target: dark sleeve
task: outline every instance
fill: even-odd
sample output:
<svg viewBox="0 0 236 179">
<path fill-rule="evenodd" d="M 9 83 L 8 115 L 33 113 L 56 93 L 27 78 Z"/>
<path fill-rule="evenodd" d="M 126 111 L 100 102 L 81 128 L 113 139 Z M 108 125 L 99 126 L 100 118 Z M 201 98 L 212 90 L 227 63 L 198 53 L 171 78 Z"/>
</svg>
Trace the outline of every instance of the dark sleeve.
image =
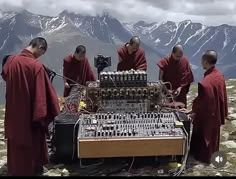
<svg viewBox="0 0 236 179">
<path fill-rule="evenodd" d="M 204 102 L 204 88 L 202 84 L 200 83 L 198 83 L 198 96 L 194 99 L 192 109 L 193 113 L 197 113 L 203 110 L 201 109 L 204 108 L 204 105 L 200 103 Z"/>
<path fill-rule="evenodd" d="M 4 70 L 4 66 L 11 55 L 9 55 L 5 56 L 2 60 L 2 70 L 1 75 L 4 81 L 5 80 L 6 82 L 6 71 Z"/>
<path fill-rule="evenodd" d="M 143 50 L 140 55 L 137 57 L 140 58 L 136 60 L 139 62 L 135 65 L 135 70 L 141 70 L 146 71 L 147 69 L 147 64 L 146 60 L 145 53 Z"/>
<path fill-rule="evenodd" d="M 60 111 L 58 100 L 56 92 L 51 83 L 46 72 L 43 67 L 41 68 L 40 68 L 36 74 L 35 79 L 35 84 L 34 89 L 35 89 L 33 101 L 33 121 L 41 123 L 45 128 L 53 121 L 54 117 L 58 115 Z"/>
<path fill-rule="evenodd" d="M 189 86 L 190 88 L 190 85 L 193 81 L 194 83 L 194 77 L 190 66 L 188 62 L 187 65 L 185 66 L 187 66 L 185 70 L 184 69 L 184 73 L 181 79 L 180 83 L 180 87 L 184 87 Z"/>
<path fill-rule="evenodd" d="M 167 63 L 167 59 L 163 58 L 165 59 L 161 59 L 161 60 L 157 62 L 157 66 L 162 70 L 165 71 L 166 68 L 168 64 Z"/>
<path fill-rule="evenodd" d="M 117 50 L 118 58 L 119 58 L 118 61 L 117 67 L 117 71 L 122 71 L 124 61 L 123 56 L 122 48 L 120 48 Z M 120 60 L 121 58 L 121 62 Z"/>
<path fill-rule="evenodd" d="M 225 123 L 225 119 L 228 115 L 228 105 L 227 92 L 225 82 L 223 85 L 222 91 L 224 92 L 220 93 L 224 96 L 221 96 L 220 101 L 220 105 L 221 125 L 224 125 Z"/>
<path fill-rule="evenodd" d="M 88 79 L 85 81 L 96 81 L 96 78 L 94 73 L 90 65 L 88 60 L 86 60 L 86 61 L 88 68 L 88 72 L 87 70 L 88 75 Z"/>
<path fill-rule="evenodd" d="M 3 67 L 7 61 L 7 60 L 10 55 L 8 55 L 4 57 L 2 61 L 2 70 L 3 68 Z"/>
<path fill-rule="evenodd" d="M 69 64 L 68 60 L 67 62 L 65 58 L 63 61 L 63 76 L 69 78 L 70 62 Z M 65 78 L 64 80 L 68 82 L 67 78 L 66 80 Z"/>
</svg>

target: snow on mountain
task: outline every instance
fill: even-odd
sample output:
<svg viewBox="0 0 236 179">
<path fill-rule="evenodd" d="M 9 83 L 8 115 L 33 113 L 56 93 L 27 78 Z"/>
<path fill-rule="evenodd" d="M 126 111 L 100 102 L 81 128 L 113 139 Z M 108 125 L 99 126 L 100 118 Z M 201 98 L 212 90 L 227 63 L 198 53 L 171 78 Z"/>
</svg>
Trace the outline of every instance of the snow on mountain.
<svg viewBox="0 0 236 179">
<path fill-rule="evenodd" d="M 193 65 L 200 66 L 201 55 L 205 50 L 212 49 L 217 51 L 219 56 L 218 64 L 221 66 L 225 66 L 229 64 L 236 64 L 234 59 L 236 55 L 236 27 L 223 24 L 224 25 L 218 26 L 208 26 L 198 23 L 194 23 L 188 20 L 178 23 L 168 21 L 159 23 L 152 23 L 148 24 L 142 21 L 135 23 L 123 24 L 129 32 L 133 34 L 138 35 L 147 43 L 156 50 L 160 52 L 163 56 L 171 52 L 172 47 L 176 44 L 180 44 L 184 45 L 185 53 L 189 58 Z M 233 76 L 236 77 L 236 72 Z M 225 67 L 224 70 L 228 70 Z"/>
<path fill-rule="evenodd" d="M 194 23 L 189 20 L 177 23 L 172 21 L 147 23 L 143 21 L 132 23 L 122 23 L 117 19 L 106 13 L 96 16 L 88 16 L 71 13 L 64 11 L 55 17 L 45 16 L 31 13 L 27 11 L 19 12 L 1 12 L 0 21 L 0 62 L 4 55 L 17 52 L 24 46 L 35 36 L 41 36 L 45 37 L 49 43 L 49 50 L 42 58 L 44 63 L 51 67 L 58 72 L 62 72 L 62 60 L 64 56 L 72 52 L 77 44 L 84 44 L 88 50 L 88 56 L 93 66 L 93 58 L 99 53 L 112 57 L 112 69 L 115 69 L 117 58 L 116 49 L 122 44 L 128 41 L 133 34 L 141 37 L 142 45 L 146 53 L 148 65 L 149 80 L 157 80 L 158 76 L 158 70 L 156 65 L 156 61 L 170 53 L 173 46 L 178 43 L 184 44 L 185 54 L 189 59 L 197 82 L 202 76 L 203 72 L 201 66 L 201 54 L 208 49 L 212 49 L 217 51 L 219 57 L 218 66 L 224 74 L 226 78 L 236 78 L 236 63 L 235 59 L 236 55 L 236 27 L 224 24 L 220 26 L 208 26 L 198 23 Z M 62 89 L 61 81 L 56 79 L 55 82 L 56 89 L 61 93 Z M 5 98 L 0 93 L 0 100 Z"/>
<path fill-rule="evenodd" d="M 41 36 L 46 36 L 56 41 L 57 39 L 53 38 L 55 34 L 68 35 L 64 38 L 75 35 L 91 38 L 95 40 L 110 44 L 117 45 L 127 42 L 132 35 L 137 35 L 141 37 L 146 54 L 150 54 L 151 62 L 157 61 L 157 59 L 170 53 L 173 46 L 178 43 L 183 44 L 185 49 L 185 53 L 191 63 L 196 69 L 200 67 L 201 54 L 208 49 L 213 49 L 217 51 L 219 55 L 219 66 L 227 72 L 228 66 L 236 65 L 236 63 L 234 59 L 236 54 L 236 27 L 223 24 L 220 26 L 208 26 L 188 20 L 178 23 L 169 21 L 165 22 L 157 22 L 149 23 L 142 21 L 134 23 L 122 23 L 117 19 L 106 13 L 96 16 L 87 16 L 71 13 L 64 11 L 55 17 L 50 17 L 31 13 L 27 11 L 23 11 L 21 12 L 3 12 L 0 18 L 0 55 L 13 52 L 16 47 L 23 43 L 25 39 L 40 35 Z M 231 74 L 230 78 L 236 77 L 236 72 Z"/>
</svg>

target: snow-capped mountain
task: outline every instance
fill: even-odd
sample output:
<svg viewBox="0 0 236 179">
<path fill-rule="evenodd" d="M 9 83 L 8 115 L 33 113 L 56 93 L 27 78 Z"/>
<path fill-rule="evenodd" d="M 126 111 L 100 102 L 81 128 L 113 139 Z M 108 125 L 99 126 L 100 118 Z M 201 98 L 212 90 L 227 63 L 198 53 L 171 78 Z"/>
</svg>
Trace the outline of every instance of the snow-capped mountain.
<svg viewBox="0 0 236 179">
<path fill-rule="evenodd" d="M 236 63 L 235 59 L 236 55 L 236 27 L 227 25 L 215 26 L 209 26 L 203 25 L 199 23 L 193 23 L 189 20 L 188 20 L 178 23 L 168 21 L 163 23 L 146 23 L 142 21 L 136 23 L 130 24 L 127 23 L 123 25 L 133 34 L 137 34 L 141 36 L 144 42 L 148 43 L 151 47 L 158 51 L 163 55 L 169 53 L 172 47 L 176 44 L 180 44 L 184 45 L 185 53 L 191 62 L 194 68 L 200 67 L 200 61 L 202 53 L 206 50 L 217 50 L 219 58 L 218 64 L 224 72 L 226 77 L 234 78 L 236 77 L 236 73 L 234 73 L 234 69 L 236 67 Z"/>
<path fill-rule="evenodd" d="M 106 55 L 112 56 L 114 61 L 114 68 L 117 61 L 116 50 L 118 46 L 129 40 L 132 35 L 121 22 L 105 13 L 100 16 L 85 16 L 64 11 L 56 17 L 51 17 L 33 14 L 27 11 L 23 11 L 19 13 L 11 12 L 2 13 L 4 14 L 0 20 L 0 52 L 1 56 L 13 52 L 23 44 L 29 41 L 29 39 L 35 36 L 46 36 L 52 49 L 57 43 L 63 43 L 63 47 L 56 49 L 61 56 L 57 58 L 63 58 L 66 54 L 61 54 L 61 48 L 65 48 L 70 47 L 69 53 L 74 49 L 76 45 L 81 44 L 81 38 L 83 38 L 83 44 L 85 44 L 90 52 L 88 55 L 92 58 L 102 52 Z M 146 50 L 147 56 L 151 57 L 150 62 L 159 58 L 157 52 L 151 47 L 143 43 L 143 48 Z M 115 49 L 113 51 L 107 50 L 103 46 L 108 44 Z M 50 58 L 55 58 L 55 55 L 48 51 L 47 56 Z M 76 39 L 76 37 L 79 38 L 78 42 L 72 46 L 71 41 Z M 104 43 L 101 45 L 91 48 L 95 43 Z M 93 50 L 100 52 L 92 53 Z M 50 64 L 54 62 L 47 62 Z M 89 40 L 92 43 L 88 43 Z"/>
<path fill-rule="evenodd" d="M 202 75 L 200 64 L 201 54 L 208 49 L 213 49 L 217 51 L 219 55 L 219 67 L 227 78 L 236 78 L 236 62 L 234 59 L 236 55 L 236 27 L 227 25 L 215 26 L 208 26 L 198 23 L 194 23 L 188 20 L 178 23 L 169 21 L 165 22 L 160 22 L 148 23 L 141 21 L 134 23 L 122 23 L 117 19 L 106 13 L 99 16 L 88 16 L 71 13 L 64 11 L 55 17 L 44 16 L 31 13 L 27 11 L 19 12 L 1 12 L 0 21 L 0 61 L 5 54 L 18 52 L 21 48 L 29 43 L 30 39 L 36 36 L 45 36 L 49 44 L 49 49 L 42 59 L 44 63 L 53 68 L 58 72 L 62 72 L 62 60 L 64 56 L 74 51 L 74 48 L 79 44 L 83 44 L 87 47 L 88 55 L 92 67 L 93 65 L 93 58 L 100 53 L 106 56 L 111 56 L 113 60 L 111 69 L 115 69 L 117 62 L 117 56 L 116 51 L 119 46 L 129 40 L 132 35 L 137 35 L 141 37 L 142 41 L 142 46 L 145 50 L 148 61 L 148 72 L 150 80 L 157 80 L 158 72 L 156 65 L 157 60 L 165 56 L 170 53 L 173 46 L 178 43 L 183 44 L 185 49 L 185 53 L 192 65 L 196 79 L 199 80 Z M 61 89 L 62 83 L 56 82 L 56 86 Z"/>
</svg>

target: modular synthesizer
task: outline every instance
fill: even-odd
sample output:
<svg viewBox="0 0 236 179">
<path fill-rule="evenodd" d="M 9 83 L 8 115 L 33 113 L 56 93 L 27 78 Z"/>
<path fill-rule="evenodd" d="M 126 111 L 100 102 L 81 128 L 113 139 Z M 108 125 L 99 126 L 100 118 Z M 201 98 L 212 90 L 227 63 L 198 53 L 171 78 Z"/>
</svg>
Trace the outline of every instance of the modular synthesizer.
<svg viewBox="0 0 236 179">
<path fill-rule="evenodd" d="M 143 71 L 136 71 L 132 70 L 121 72 L 104 72 L 100 73 L 99 80 L 94 82 L 88 82 L 83 92 L 74 90 L 70 97 L 66 101 L 70 102 L 73 101 L 78 107 L 78 101 L 83 97 L 85 98 L 86 108 L 70 114 L 70 118 L 74 115 L 75 122 L 66 125 L 59 122 L 63 120 L 66 124 L 66 119 L 58 119 L 56 125 L 60 126 L 56 132 L 56 136 L 61 136 L 63 125 L 69 131 L 73 139 L 67 139 L 74 143 L 65 149 L 64 141 L 58 138 L 56 147 L 57 156 L 70 156 L 78 158 L 96 158 L 119 157 L 152 156 L 169 156 L 167 155 L 183 156 L 186 152 L 186 146 L 188 145 L 190 129 L 190 122 L 186 115 L 178 113 L 175 109 L 164 109 L 163 107 L 168 100 L 166 94 L 167 94 L 165 85 L 161 82 L 147 82 L 147 73 Z M 68 112 L 64 111 L 65 115 Z"/>
<path fill-rule="evenodd" d="M 162 85 L 158 82 L 147 82 L 147 76 L 146 72 L 141 71 L 137 71 L 130 70 L 132 71 L 118 72 L 102 72 L 100 76 L 100 82 L 88 82 L 87 87 L 87 92 L 86 92 L 88 103 L 88 107 L 87 107 L 89 111 L 98 112 L 97 109 L 101 112 L 146 112 L 150 112 L 154 111 L 158 109 L 158 104 L 161 103 L 163 91 Z"/>
</svg>

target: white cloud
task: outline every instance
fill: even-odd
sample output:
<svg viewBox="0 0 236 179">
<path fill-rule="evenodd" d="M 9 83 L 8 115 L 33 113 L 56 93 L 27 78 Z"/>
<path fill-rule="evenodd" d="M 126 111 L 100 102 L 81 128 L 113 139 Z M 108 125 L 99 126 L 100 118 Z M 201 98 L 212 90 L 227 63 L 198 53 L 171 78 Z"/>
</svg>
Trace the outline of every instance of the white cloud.
<svg viewBox="0 0 236 179">
<path fill-rule="evenodd" d="M 54 16 L 63 11 L 63 10 L 67 10 L 72 12 L 91 15 L 101 14 L 105 10 L 117 18 L 123 21 L 134 21 L 143 20 L 151 22 L 156 21 L 156 22 L 170 20 L 179 22 L 180 21 L 188 19 L 192 20 L 194 22 L 198 22 L 206 24 L 211 25 L 227 24 L 236 25 L 236 0 L 165 0 L 34 0 L 36 1 L 28 0 L 0 0 L 0 8 L 6 10 L 25 9 L 34 13 L 46 15 L 50 15 Z"/>
</svg>

